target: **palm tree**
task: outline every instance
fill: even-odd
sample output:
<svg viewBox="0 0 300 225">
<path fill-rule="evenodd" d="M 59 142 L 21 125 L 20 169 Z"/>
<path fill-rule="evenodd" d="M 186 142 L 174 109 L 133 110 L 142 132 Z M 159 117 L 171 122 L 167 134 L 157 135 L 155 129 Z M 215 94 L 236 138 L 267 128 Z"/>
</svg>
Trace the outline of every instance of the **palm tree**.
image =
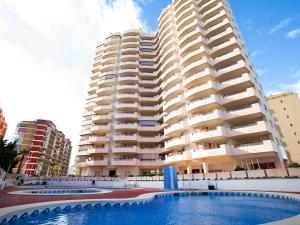
<svg viewBox="0 0 300 225">
<path fill-rule="evenodd" d="M 5 170 L 5 171 L 10 172 L 11 168 L 12 168 L 17 164 L 18 160 L 17 161 L 18 152 L 16 148 L 17 144 L 17 141 L 9 142 L 8 141 L 3 139 L 4 138 L 0 138 L 0 167 Z"/>
<path fill-rule="evenodd" d="M 18 156 L 21 156 L 19 160 L 19 164 L 17 172 L 18 175 L 20 173 L 23 161 L 26 155 L 29 155 L 27 154 L 31 151 L 28 149 L 22 149 L 22 150 L 18 152 Z"/>
</svg>

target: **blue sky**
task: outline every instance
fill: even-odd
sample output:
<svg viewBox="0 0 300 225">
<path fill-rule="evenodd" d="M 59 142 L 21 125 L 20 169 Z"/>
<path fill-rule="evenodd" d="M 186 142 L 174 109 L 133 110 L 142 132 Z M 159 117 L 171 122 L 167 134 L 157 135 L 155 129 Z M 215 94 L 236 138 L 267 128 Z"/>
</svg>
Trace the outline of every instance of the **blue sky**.
<svg viewBox="0 0 300 225">
<path fill-rule="evenodd" d="M 232 9 L 255 65 L 265 92 L 267 94 L 288 89 L 295 90 L 299 92 L 300 88 L 300 30 L 296 31 L 300 28 L 300 1 L 296 0 L 229 0 Z M 171 2 L 168 0 L 141 0 L 137 2 L 143 10 L 142 19 L 146 21 L 148 26 L 155 31 L 157 25 L 157 18 L 165 6 Z M 288 36 L 288 32 L 293 31 L 297 33 L 292 38 Z"/>
</svg>

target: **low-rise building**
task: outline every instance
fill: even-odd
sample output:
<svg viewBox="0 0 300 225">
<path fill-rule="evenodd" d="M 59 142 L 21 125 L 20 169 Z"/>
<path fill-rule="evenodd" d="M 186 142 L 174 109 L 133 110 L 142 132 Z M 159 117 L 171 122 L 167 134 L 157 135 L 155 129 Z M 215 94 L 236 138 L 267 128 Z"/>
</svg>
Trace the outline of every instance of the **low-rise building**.
<svg viewBox="0 0 300 225">
<path fill-rule="evenodd" d="M 7 130 L 7 124 L 5 118 L 3 114 L 3 110 L 0 108 L 0 139 L 2 136 L 2 138 L 4 137 Z"/>
</svg>

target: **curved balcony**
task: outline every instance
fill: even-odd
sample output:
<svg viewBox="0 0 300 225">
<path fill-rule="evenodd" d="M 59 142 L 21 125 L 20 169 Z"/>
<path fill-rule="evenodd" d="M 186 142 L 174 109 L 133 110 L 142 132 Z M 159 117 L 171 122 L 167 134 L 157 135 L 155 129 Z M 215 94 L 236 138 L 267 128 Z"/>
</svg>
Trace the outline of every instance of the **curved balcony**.
<svg viewBox="0 0 300 225">
<path fill-rule="evenodd" d="M 121 54 L 123 55 L 127 55 L 138 54 L 139 52 L 139 48 L 135 47 L 136 48 L 131 47 L 133 48 L 125 48 L 121 49 Z"/>
<path fill-rule="evenodd" d="M 237 91 L 238 89 L 243 88 L 245 89 L 250 87 L 254 85 L 255 83 L 253 76 L 248 73 L 245 73 L 240 76 L 236 77 L 226 80 L 219 84 L 220 89 L 225 90 Z"/>
<path fill-rule="evenodd" d="M 101 68 L 101 72 L 104 72 L 113 71 L 117 69 L 117 64 L 113 63 L 115 64 L 107 64 L 102 66 Z"/>
<path fill-rule="evenodd" d="M 194 62 L 199 61 L 201 61 L 203 57 L 210 55 L 210 50 L 205 47 L 201 46 L 201 47 L 196 49 L 196 50 L 189 49 L 190 52 L 184 56 L 183 56 L 181 60 L 183 67 L 186 67 L 190 65 Z"/>
<path fill-rule="evenodd" d="M 201 58 L 201 59 L 194 62 L 192 62 L 182 70 L 182 74 L 183 72 L 184 76 L 187 76 L 192 75 L 198 72 L 199 71 L 201 71 L 208 67 L 213 65 L 213 62 L 209 57 L 205 56 Z"/>
<path fill-rule="evenodd" d="M 182 7 L 186 6 L 186 5 L 191 3 L 193 1 L 189 0 L 184 1 L 180 0 L 174 0 L 173 3 L 174 11 L 177 12 L 181 9 L 182 9 Z"/>
<path fill-rule="evenodd" d="M 239 92 L 224 96 L 223 97 L 223 104 L 229 105 L 227 104 L 229 104 L 232 106 L 237 105 L 237 106 L 241 103 L 245 104 L 248 103 L 250 104 L 256 101 L 257 100 L 259 95 L 257 91 L 252 87 L 250 88 L 246 88 L 248 89 Z"/>
<path fill-rule="evenodd" d="M 139 36 L 133 35 L 131 36 L 123 36 L 122 39 L 122 43 L 125 43 L 130 42 L 128 43 L 133 42 L 138 42 L 139 40 Z"/>
<path fill-rule="evenodd" d="M 102 115 L 93 115 L 92 120 L 94 123 L 100 123 L 104 122 L 103 123 L 112 121 L 112 114 L 104 114 Z"/>
<path fill-rule="evenodd" d="M 219 126 L 215 128 L 217 129 L 212 130 L 208 130 L 196 131 L 190 135 L 190 141 L 193 142 L 213 141 L 217 141 L 226 140 L 230 135 L 229 129 L 224 127 L 225 126 Z"/>
<path fill-rule="evenodd" d="M 99 96 L 103 96 L 112 95 L 114 92 L 114 88 L 112 87 L 105 87 L 101 88 L 98 88 L 96 92 L 97 95 Z"/>
<path fill-rule="evenodd" d="M 96 159 L 87 159 L 86 161 L 86 165 L 89 166 L 107 166 L 107 159 L 100 159 L 102 160 L 98 159 L 100 160 Z"/>
<path fill-rule="evenodd" d="M 89 111 L 94 110 L 92 109 L 96 106 L 95 102 L 92 101 L 92 102 L 87 103 L 84 108 L 85 110 Z"/>
<path fill-rule="evenodd" d="M 167 102 L 166 103 L 163 107 L 163 110 L 167 112 L 170 112 L 174 110 L 179 107 L 185 103 L 184 100 L 185 99 L 181 96 L 177 96 L 177 97 Z"/>
<path fill-rule="evenodd" d="M 159 136 L 141 136 L 141 134 L 138 138 L 139 143 L 140 142 L 149 143 L 158 143 L 162 141 L 163 139 L 163 137 Z"/>
<path fill-rule="evenodd" d="M 121 62 L 137 61 L 139 60 L 139 55 L 137 54 L 129 54 L 125 55 L 121 55 L 120 58 Z"/>
<path fill-rule="evenodd" d="M 189 100 L 200 99 L 206 96 L 216 93 L 219 89 L 219 83 L 218 83 L 215 81 L 208 81 L 208 82 L 198 86 L 197 84 L 195 87 L 188 89 L 185 93 L 185 98 Z"/>
<path fill-rule="evenodd" d="M 191 160 L 191 156 L 190 152 L 185 151 L 183 152 L 171 153 L 171 154 L 166 156 L 165 161 L 166 164 L 174 164 L 182 162 L 189 161 Z"/>
<path fill-rule="evenodd" d="M 267 115 L 267 111 L 258 103 L 255 103 L 245 107 L 232 110 L 228 111 L 227 112 L 226 116 L 227 120 L 238 120 L 242 118 L 247 119 L 245 118 L 252 120 L 250 119 L 260 118 L 262 115 L 263 114 Z"/>
<path fill-rule="evenodd" d="M 174 138 L 173 138 L 167 141 L 165 141 L 165 150 L 169 150 L 178 148 L 182 148 L 183 146 L 187 144 L 185 136 L 180 136 L 182 137 Z"/>
<path fill-rule="evenodd" d="M 224 65 L 232 64 L 239 60 L 245 59 L 246 58 L 243 52 L 238 48 L 237 48 L 225 54 L 214 59 L 213 62 L 215 67 L 224 67 Z"/>
<path fill-rule="evenodd" d="M 134 154 L 138 153 L 138 147 L 136 146 L 115 146 L 112 148 L 112 152 L 115 153 L 136 153 Z"/>
<path fill-rule="evenodd" d="M 214 109 L 219 107 L 219 106 L 223 104 L 222 99 L 220 96 L 214 94 L 210 96 L 210 97 L 202 99 L 196 100 L 192 102 L 187 105 L 187 111 L 191 113 L 198 112 L 196 111 L 203 110 L 201 111 L 205 110 L 210 111 Z"/>
<path fill-rule="evenodd" d="M 115 114 L 115 118 L 119 120 L 126 120 L 124 121 L 131 120 L 138 120 L 138 114 L 137 112 L 129 113 L 124 113 L 118 112 Z"/>
<path fill-rule="evenodd" d="M 88 92 L 90 95 L 95 94 L 96 94 L 96 91 L 98 87 L 96 86 L 92 86 L 94 87 L 90 87 L 88 90 Z"/>
<path fill-rule="evenodd" d="M 232 25 L 233 25 L 232 21 L 227 18 L 224 18 L 222 21 L 212 26 L 205 31 L 205 34 L 207 38 L 209 38 L 219 33 L 224 29 L 231 26 Z"/>
<path fill-rule="evenodd" d="M 186 112 L 184 108 L 182 107 L 180 108 L 175 110 L 171 112 L 167 115 L 164 118 L 164 123 L 170 124 L 175 122 L 179 120 L 184 117 L 185 117 Z"/>
<path fill-rule="evenodd" d="M 241 125 L 240 126 L 232 127 L 230 130 L 230 135 L 233 137 L 243 136 L 246 137 L 254 137 L 258 136 L 265 135 L 272 132 L 272 129 L 269 124 L 264 121 L 258 121 L 253 123 Z"/>
<path fill-rule="evenodd" d="M 197 11 L 190 11 L 188 15 L 182 20 L 181 19 L 180 23 L 177 23 L 176 26 L 178 31 L 182 30 L 182 28 L 183 28 L 192 22 L 194 22 L 192 21 L 198 17 L 198 16 L 196 12 Z"/>
<path fill-rule="evenodd" d="M 178 32 L 178 36 L 180 39 L 184 37 L 187 34 L 197 28 L 199 28 L 199 23 L 197 19 L 195 18 L 193 21 L 184 27 Z M 202 31 L 201 33 L 203 33 Z"/>
<path fill-rule="evenodd" d="M 205 47 L 204 49 L 205 39 L 203 37 L 199 36 L 199 37 L 192 39 L 187 43 L 182 45 L 183 46 L 180 50 L 181 57 L 187 57 L 190 53 L 200 49 L 203 51 L 201 52 L 206 51 L 208 55 L 209 53 L 210 55 L 210 50 L 209 50 Z"/>
<path fill-rule="evenodd" d="M 119 77 L 118 82 L 119 80 L 119 84 L 123 85 L 132 84 L 137 84 L 139 82 L 139 78 L 137 77 Z"/>
<path fill-rule="evenodd" d="M 219 2 L 213 7 L 208 10 L 206 10 L 206 11 L 202 13 L 201 18 L 204 21 L 208 20 L 210 18 L 215 15 L 216 10 L 217 11 L 221 11 L 223 9 L 227 9 L 229 12 L 227 5 L 225 5 L 222 1 L 220 2 Z"/>
<path fill-rule="evenodd" d="M 103 104 L 105 105 L 109 104 L 113 102 L 113 96 L 111 95 L 107 96 L 101 96 L 95 99 L 95 101 L 99 106 L 99 104 Z"/>
<path fill-rule="evenodd" d="M 210 27 L 218 23 L 215 22 L 219 19 L 224 18 L 228 15 L 227 14 L 225 10 L 221 10 L 219 13 L 214 16 L 211 17 L 204 22 L 203 25 L 205 28 Z"/>
<path fill-rule="evenodd" d="M 117 57 L 115 56 L 111 56 L 109 57 L 108 57 L 104 59 L 101 60 L 101 64 L 104 65 L 111 64 L 115 64 L 117 60 Z"/>
<path fill-rule="evenodd" d="M 194 6 L 191 4 L 175 16 L 175 20 L 178 25 L 192 9 L 193 10 L 194 10 Z"/>
<path fill-rule="evenodd" d="M 157 103 L 159 101 L 160 97 L 160 96 L 147 97 L 141 96 L 139 98 L 139 102 L 142 103 Z"/>
<path fill-rule="evenodd" d="M 203 31 L 198 27 L 194 29 L 194 30 L 187 33 L 181 37 L 179 37 L 179 41 L 178 42 L 180 47 L 184 48 L 184 46 L 196 39 L 200 39 L 202 43 L 203 43 L 207 45 L 208 43 L 207 39 L 201 36 L 200 34 L 203 34 Z"/>
<path fill-rule="evenodd" d="M 92 136 L 89 138 L 89 142 L 93 144 L 101 144 L 108 143 L 110 141 L 108 136 Z"/>
<path fill-rule="evenodd" d="M 226 119 L 226 115 L 223 110 L 217 109 L 216 109 L 211 112 L 204 114 L 193 115 L 193 116 L 189 118 L 188 123 L 189 126 L 193 127 L 200 126 L 205 126 L 203 125 L 210 126 L 222 124 L 225 119 Z"/>
<path fill-rule="evenodd" d="M 135 69 L 139 67 L 139 62 L 133 61 L 128 61 L 124 62 L 120 62 L 119 65 L 121 69 Z M 121 72 L 124 73 L 124 71 Z M 119 72 L 120 74 L 120 71 Z"/>
<path fill-rule="evenodd" d="M 114 78 L 110 78 L 108 79 L 100 79 L 98 82 L 98 86 L 100 87 L 104 86 L 105 87 L 112 86 L 116 83 L 116 79 Z"/>
<path fill-rule="evenodd" d="M 116 166 L 137 166 L 138 164 L 138 159 L 134 158 L 125 158 L 127 159 L 121 158 L 115 158 L 111 161 L 111 165 Z"/>
<path fill-rule="evenodd" d="M 132 101 L 136 102 L 138 100 L 139 96 L 139 95 L 135 93 L 136 94 L 117 94 L 116 98 L 117 98 L 118 101 Z"/>
<path fill-rule="evenodd" d="M 111 124 L 106 124 L 104 125 L 96 125 L 91 127 L 91 132 L 95 134 L 103 134 L 109 132 L 111 129 Z"/>
<path fill-rule="evenodd" d="M 162 162 L 161 159 L 141 159 L 140 158 L 139 163 L 138 165 L 141 167 L 146 167 L 153 168 L 157 169 L 157 167 L 161 167 L 162 166 Z"/>
<path fill-rule="evenodd" d="M 236 32 L 230 27 L 228 28 L 224 31 L 211 37 L 208 39 L 208 43 L 213 47 L 213 46 L 221 44 L 224 39 L 233 37 L 234 36 L 234 32 Z M 221 41 L 219 40 L 222 39 Z"/>
<path fill-rule="evenodd" d="M 137 84 L 135 85 L 118 85 L 117 88 L 118 92 L 121 93 L 125 93 L 129 91 L 136 91 L 134 92 L 138 91 L 139 87 Z"/>
<path fill-rule="evenodd" d="M 167 69 L 163 74 L 162 72 L 161 79 L 163 80 L 167 79 L 171 76 L 179 72 L 179 64 L 175 64 L 173 65 Z"/>
<path fill-rule="evenodd" d="M 179 61 L 179 56 L 178 58 L 177 54 L 175 54 L 171 55 L 168 59 L 167 58 L 164 62 L 160 67 L 160 71 L 163 72 L 165 72 L 172 64 L 180 62 Z"/>
<path fill-rule="evenodd" d="M 114 141 L 129 142 L 136 142 L 137 140 L 137 134 L 124 134 L 126 133 L 122 134 L 122 133 L 120 134 L 115 134 L 113 137 Z"/>
<path fill-rule="evenodd" d="M 125 122 L 127 123 L 117 123 L 114 125 L 114 129 L 117 130 L 127 130 L 125 131 L 132 130 L 137 130 L 138 128 L 138 124 L 136 123 L 131 123 Z"/>
<path fill-rule="evenodd" d="M 192 154 L 192 158 L 193 160 L 210 158 L 221 157 L 230 157 L 233 153 L 231 147 L 228 145 L 220 145 L 220 147 L 219 148 L 209 149 L 197 149 L 193 150 L 191 154 Z"/>
<path fill-rule="evenodd" d="M 107 144 L 105 147 L 93 147 L 88 149 L 87 152 L 89 155 L 94 154 L 105 154 L 109 153 L 109 149 Z"/>
<path fill-rule="evenodd" d="M 183 86 L 179 84 L 176 85 L 168 90 L 162 94 L 162 98 L 167 101 L 168 101 L 173 98 L 182 93 L 184 90 Z"/>
<path fill-rule="evenodd" d="M 170 77 L 165 81 L 161 84 L 162 88 L 165 90 L 167 90 L 171 88 L 172 86 L 181 81 L 181 77 L 178 73 Z"/>
<path fill-rule="evenodd" d="M 184 122 L 185 121 L 180 121 L 180 122 L 173 124 L 170 126 L 165 128 L 164 131 L 164 135 L 168 137 L 169 137 L 180 134 L 181 133 L 185 130 L 189 129 L 188 128 Z"/>
<path fill-rule="evenodd" d="M 94 108 L 94 112 L 98 113 L 99 114 L 105 114 L 111 112 L 112 112 L 113 108 L 113 106 L 111 105 L 100 105 Z"/>
<path fill-rule="evenodd" d="M 139 111 L 144 112 L 154 112 L 158 111 L 161 107 L 161 105 L 156 105 L 152 106 L 139 106 Z"/>
<path fill-rule="evenodd" d="M 141 124 L 138 128 L 139 132 L 157 132 L 163 129 L 164 125 L 156 124 L 158 125 L 152 126 L 141 126 Z M 153 120 L 157 120 L 154 116 L 154 118 L 152 117 Z"/>
<path fill-rule="evenodd" d="M 120 69 L 119 71 L 119 75 L 122 76 L 130 76 L 134 75 L 138 76 L 139 72 L 138 68 L 133 68 L 129 69 Z"/>
<path fill-rule="evenodd" d="M 242 145 L 233 147 L 233 154 L 236 155 L 242 155 L 249 154 L 253 155 L 253 154 L 272 153 L 277 153 L 277 151 L 274 143 L 270 140 L 264 140 L 264 141 L 256 143 Z"/>
<path fill-rule="evenodd" d="M 243 60 L 241 60 L 229 66 L 223 68 L 216 71 L 216 76 L 218 77 L 222 77 L 224 79 L 229 76 L 231 77 L 240 75 L 244 73 L 249 73 L 251 71 L 250 66 Z"/>
<path fill-rule="evenodd" d="M 119 102 L 115 104 L 116 108 L 117 109 L 121 111 L 137 111 L 137 110 L 139 106 L 137 103 L 121 103 Z"/>
</svg>

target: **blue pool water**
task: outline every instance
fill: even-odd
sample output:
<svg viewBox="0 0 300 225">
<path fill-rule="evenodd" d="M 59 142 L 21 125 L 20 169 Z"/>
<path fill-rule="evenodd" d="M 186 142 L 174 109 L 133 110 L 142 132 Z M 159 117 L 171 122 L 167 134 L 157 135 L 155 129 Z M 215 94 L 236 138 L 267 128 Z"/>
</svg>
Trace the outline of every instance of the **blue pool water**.
<svg viewBox="0 0 300 225">
<path fill-rule="evenodd" d="M 73 208 L 68 211 L 62 209 L 58 212 L 52 211 L 45 215 L 40 213 L 34 217 L 30 215 L 24 219 L 18 218 L 16 224 L 55 225 L 94 225 L 98 224 L 105 225 L 137 225 L 141 224 L 146 225 L 237 225 L 248 225 L 265 223 L 283 219 L 300 214 L 300 207 L 299 202 L 288 200 L 275 198 L 254 196 L 233 196 L 211 195 L 189 195 L 187 196 L 171 196 L 163 198 L 157 198 L 150 202 L 140 205 L 101 207 L 97 208 L 93 206 L 88 209 L 84 208 L 78 209 Z"/>
</svg>

